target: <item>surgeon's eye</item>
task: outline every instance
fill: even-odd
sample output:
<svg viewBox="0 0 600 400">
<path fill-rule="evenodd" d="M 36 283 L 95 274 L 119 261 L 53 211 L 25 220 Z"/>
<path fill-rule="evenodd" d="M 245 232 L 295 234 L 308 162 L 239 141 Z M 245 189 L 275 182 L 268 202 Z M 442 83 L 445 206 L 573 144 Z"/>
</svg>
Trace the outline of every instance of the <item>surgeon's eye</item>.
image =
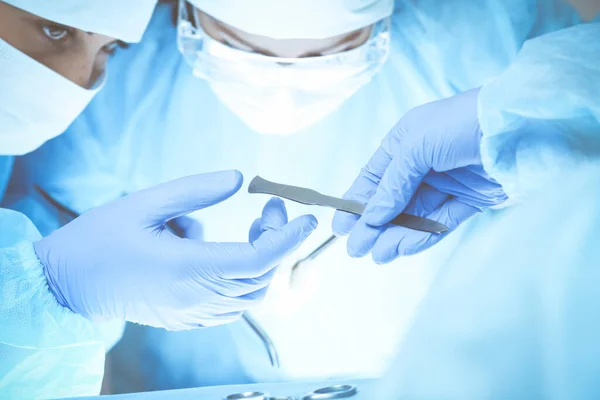
<svg viewBox="0 0 600 400">
<path fill-rule="evenodd" d="M 46 37 L 50 40 L 55 42 L 64 41 L 68 39 L 73 33 L 73 29 L 65 26 L 45 21 L 41 26 L 42 31 Z"/>
<path fill-rule="evenodd" d="M 103 52 L 110 55 L 114 54 L 117 49 L 119 46 L 118 42 L 115 41 L 104 46 L 102 49 Z"/>
<path fill-rule="evenodd" d="M 111 55 L 115 53 L 117 49 L 122 48 L 127 48 L 128 44 L 122 41 L 114 41 L 104 46 L 102 50 L 105 54 Z"/>
</svg>

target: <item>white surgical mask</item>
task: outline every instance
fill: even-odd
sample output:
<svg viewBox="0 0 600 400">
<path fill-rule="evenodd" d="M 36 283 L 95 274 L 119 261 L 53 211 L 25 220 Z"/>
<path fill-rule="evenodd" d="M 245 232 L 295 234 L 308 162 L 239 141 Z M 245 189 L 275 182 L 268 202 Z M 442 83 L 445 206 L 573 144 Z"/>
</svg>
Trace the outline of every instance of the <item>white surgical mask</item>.
<svg viewBox="0 0 600 400">
<path fill-rule="evenodd" d="M 47 141 L 63 133 L 88 104 L 100 88 L 100 83 L 93 90 L 84 89 L 16 49 L 0 38 L 0 155 L 21 155 L 33 151 Z"/>
<path fill-rule="evenodd" d="M 179 48 L 186 60 L 192 66 L 195 75 L 206 80 L 219 100 L 256 132 L 267 134 L 290 135 L 311 126 L 337 109 L 376 74 L 388 57 L 390 40 L 390 21 L 387 17 L 373 26 L 370 38 L 362 45 L 354 49 L 334 54 L 315 57 L 297 58 L 272 57 L 236 49 L 214 40 L 202 30 L 196 19 L 196 14 L 189 16 L 186 1 L 180 0 L 179 36 Z"/>
<path fill-rule="evenodd" d="M 361 87 L 369 81 L 370 77 L 360 76 L 334 88 L 327 88 L 325 83 L 319 92 L 310 92 L 291 86 L 287 87 L 282 85 L 262 88 L 230 84 L 221 82 L 210 82 L 211 88 L 220 101 L 254 131 L 263 134 L 290 135 L 303 130 L 313 125 L 337 109 Z"/>
</svg>

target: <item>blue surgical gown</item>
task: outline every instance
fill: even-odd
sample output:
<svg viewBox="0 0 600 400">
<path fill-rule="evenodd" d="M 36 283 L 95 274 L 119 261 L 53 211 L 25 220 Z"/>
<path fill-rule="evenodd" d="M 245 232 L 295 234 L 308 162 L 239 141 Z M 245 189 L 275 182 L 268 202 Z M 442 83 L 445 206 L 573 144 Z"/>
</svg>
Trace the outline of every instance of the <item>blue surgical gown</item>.
<svg viewBox="0 0 600 400">
<path fill-rule="evenodd" d="M 600 99 L 600 23 L 591 23 L 549 34 L 527 43 L 511 67 L 483 88 L 479 103 L 483 134 L 483 151 L 487 168 L 508 189 L 520 197 L 519 204 L 506 210 L 489 213 L 474 220 L 458 251 L 445 262 L 383 383 L 377 399 L 390 400 L 401 398 L 438 399 L 594 399 L 600 398 L 600 346 L 600 316 L 598 283 L 600 279 L 600 254 L 598 226 L 600 222 Z"/>
<path fill-rule="evenodd" d="M 49 290 L 42 267 L 33 249 L 32 242 L 41 239 L 40 234 L 28 218 L 22 214 L 8 209 L 0 209 L 0 399 L 50 398 L 95 395 L 99 393 L 104 367 L 105 344 L 100 333 L 90 321 L 73 313 L 60 305 Z M 0 196 L 4 194 L 14 161 L 14 157 L 4 156 L 0 158 Z"/>
<path fill-rule="evenodd" d="M 421 306 L 410 332 L 405 336 L 395 361 L 383 380 L 380 391 L 374 398 L 383 400 L 412 399 L 434 400 L 441 399 L 553 399 L 600 399 L 600 347 L 597 340 L 600 335 L 600 316 L 598 283 L 600 279 L 600 163 L 590 165 L 574 166 L 548 180 L 546 185 L 527 194 L 518 205 L 504 210 L 487 213 L 472 221 L 471 234 L 461 243 L 460 251 L 446 261 Z"/>
<path fill-rule="evenodd" d="M 574 12 L 559 1 L 425 1 L 399 1 L 393 17 L 393 40 L 391 56 L 379 74 L 331 115 L 309 128 L 290 137 L 264 136 L 250 130 L 215 98 L 207 83 L 194 77 L 177 50 L 171 6 L 159 7 L 142 42 L 119 54 L 111 62 L 111 80 L 67 133 L 18 161 L 11 187 L 11 205 L 27 214 L 44 233 L 56 227 L 55 211 L 39 203 L 40 193 L 78 214 L 131 192 L 184 175 L 221 169 L 238 168 L 249 178 L 258 173 L 271 180 L 310 187 L 334 195 L 341 195 L 391 126 L 411 107 L 485 84 L 509 66 L 526 40 L 579 22 Z M 311 352 L 311 344 L 332 333 L 319 328 L 338 315 L 321 302 L 324 313 L 297 326 L 287 323 L 285 312 L 279 319 L 261 319 L 271 333 L 286 327 L 299 334 L 304 346 L 297 346 L 284 335 L 274 342 L 285 352 L 298 356 L 302 352 L 315 357 L 311 367 L 292 369 L 285 367 L 280 370 L 270 368 L 265 350 L 242 322 L 209 329 L 175 335 L 160 330 L 136 329 L 129 344 L 121 343 L 123 349 L 137 349 L 163 367 L 149 371 L 145 365 L 139 390 L 307 377 L 330 358 Z M 196 216 L 203 223 L 206 240 L 246 240 L 245 230 L 260 211 L 264 197 L 239 195 Z M 335 273 L 345 273 L 344 286 L 360 288 L 349 299 L 357 302 L 346 316 L 349 329 L 358 330 L 354 323 L 358 311 L 366 333 L 385 333 L 388 325 L 376 326 L 369 318 L 379 308 L 360 307 L 383 290 L 365 279 L 366 269 L 336 271 L 339 259 L 332 264 Z M 329 212 L 290 205 L 290 215 L 313 211 L 321 221 L 321 227 L 297 256 L 301 256 L 329 236 Z M 379 340 L 365 333 L 366 340 L 349 351 L 343 335 L 333 335 L 327 345 L 340 342 L 339 357 L 356 354 L 366 357 Z M 388 278 L 389 291 L 403 291 L 390 284 L 403 279 Z M 207 349 L 219 349 L 219 358 Z M 400 312 L 392 309 L 383 319 Z M 135 358 L 124 353 L 123 358 L 130 360 Z M 363 289 L 371 283 L 371 291 Z"/>
</svg>

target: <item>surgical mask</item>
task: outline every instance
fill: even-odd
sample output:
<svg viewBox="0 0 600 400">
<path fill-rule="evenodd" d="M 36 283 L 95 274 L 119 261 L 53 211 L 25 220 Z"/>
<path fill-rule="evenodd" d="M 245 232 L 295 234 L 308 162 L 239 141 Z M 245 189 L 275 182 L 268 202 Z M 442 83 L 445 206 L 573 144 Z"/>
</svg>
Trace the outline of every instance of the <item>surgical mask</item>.
<svg viewBox="0 0 600 400">
<path fill-rule="evenodd" d="M 16 49 L 0 38 L 0 155 L 22 155 L 34 150 L 50 139 L 64 132 L 68 127 L 83 110 L 99 90 L 104 78 L 91 90 L 84 89 Z"/>
<path fill-rule="evenodd" d="M 337 109 L 377 73 L 388 57 L 390 42 L 390 19 L 386 18 L 376 23 L 372 28 L 370 38 L 357 48 L 330 55 L 302 58 L 284 58 L 267 56 L 233 48 L 212 38 L 202 30 L 194 7 L 187 8 L 187 1 L 181 0 L 179 12 L 178 41 L 179 49 L 192 68 L 195 76 L 205 79 L 221 102 L 244 121 L 254 131 L 265 134 L 290 135 L 311 126 Z"/>
</svg>

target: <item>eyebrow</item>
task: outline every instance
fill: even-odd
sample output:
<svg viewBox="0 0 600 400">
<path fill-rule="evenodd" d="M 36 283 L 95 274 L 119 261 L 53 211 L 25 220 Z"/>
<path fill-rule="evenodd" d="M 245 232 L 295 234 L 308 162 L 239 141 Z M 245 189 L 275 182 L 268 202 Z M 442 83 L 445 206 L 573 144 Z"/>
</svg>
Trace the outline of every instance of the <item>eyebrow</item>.
<svg viewBox="0 0 600 400">
<path fill-rule="evenodd" d="M 251 48 L 262 54 L 272 57 L 277 57 L 277 55 L 270 51 L 263 48 L 258 47 L 255 45 L 250 43 L 242 38 L 219 21 L 215 19 L 214 21 L 217 27 L 232 37 L 237 40 L 242 44 Z"/>
<path fill-rule="evenodd" d="M 213 21 L 217 27 L 244 45 L 249 47 L 264 55 L 272 57 L 280 57 L 274 53 L 249 42 L 238 35 L 221 22 L 213 18 Z M 348 36 L 342 38 L 338 41 L 328 47 L 334 47 L 348 43 L 360 37 L 368 27 L 364 27 L 349 33 Z M 299 55 L 297 58 L 303 58 L 321 56 L 324 51 L 328 50 L 327 48 L 322 50 L 312 51 L 308 51 Z"/>
</svg>

